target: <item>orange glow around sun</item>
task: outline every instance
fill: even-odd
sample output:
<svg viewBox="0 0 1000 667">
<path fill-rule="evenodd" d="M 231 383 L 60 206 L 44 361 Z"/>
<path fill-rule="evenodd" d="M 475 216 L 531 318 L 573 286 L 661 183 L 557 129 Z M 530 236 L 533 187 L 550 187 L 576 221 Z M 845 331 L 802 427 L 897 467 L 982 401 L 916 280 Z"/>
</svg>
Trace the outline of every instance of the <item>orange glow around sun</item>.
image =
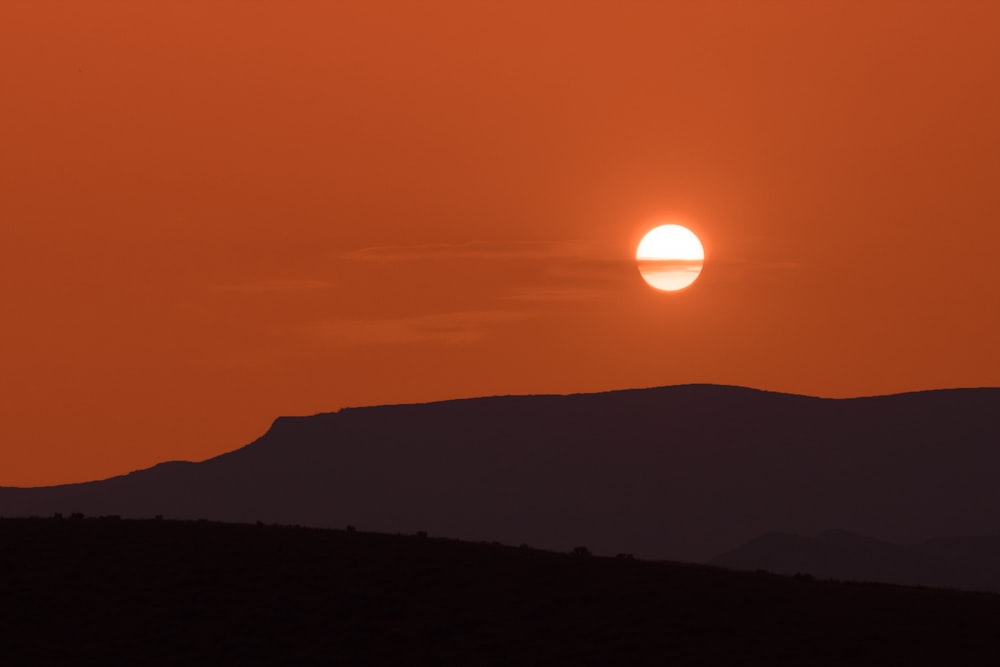
<svg viewBox="0 0 1000 667">
<path fill-rule="evenodd" d="M 1000 384 L 1000 225 L 994 175 L 1000 172 L 999 2 L 743 3 L 648 2 L 367 2 L 102 2 L 0 2 L 0 120 L 5 129 L 0 158 L 0 487 L 99 480 L 171 460 L 204 460 L 253 442 L 280 415 L 314 414 L 347 407 L 511 394 L 569 393 L 705 382 L 834 397 Z"/>
</svg>

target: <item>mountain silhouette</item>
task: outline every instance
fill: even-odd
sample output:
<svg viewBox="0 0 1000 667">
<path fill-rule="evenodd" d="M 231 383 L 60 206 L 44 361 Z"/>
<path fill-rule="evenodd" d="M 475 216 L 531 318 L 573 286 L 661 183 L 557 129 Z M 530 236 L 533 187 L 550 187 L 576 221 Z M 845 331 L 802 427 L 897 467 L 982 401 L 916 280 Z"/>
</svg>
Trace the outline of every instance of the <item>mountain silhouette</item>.
<svg viewBox="0 0 1000 667">
<path fill-rule="evenodd" d="M 911 545 L 899 545 L 839 530 L 829 530 L 815 537 L 806 537 L 785 533 L 773 533 L 761 536 L 714 559 L 713 564 L 736 569 L 760 569 L 783 574 L 810 574 L 819 578 L 861 581 L 875 581 L 889 583 L 1000 592 L 1000 536 L 941 538 Z"/>
<path fill-rule="evenodd" d="M 815 534 L 833 525 L 888 542 L 914 543 L 938 537 L 1000 533 L 1000 389 L 958 389 L 850 399 L 824 399 L 717 385 L 685 385 L 565 396 L 504 396 L 420 404 L 353 408 L 307 417 L 279 417 L 264 436 L 243 448 L 200 463 L 174 462 L 98 482 L 28 489 L 0 488 L 0 516 L 49 516 L 53 512 L 294 524 L 321 527 L 355 525 L 366 530 L 429 534 L 564 550 L 584 544 L 597 554 L 633 553 L 642 558 L 705 561 L 765 533 Z"/>
</svg>

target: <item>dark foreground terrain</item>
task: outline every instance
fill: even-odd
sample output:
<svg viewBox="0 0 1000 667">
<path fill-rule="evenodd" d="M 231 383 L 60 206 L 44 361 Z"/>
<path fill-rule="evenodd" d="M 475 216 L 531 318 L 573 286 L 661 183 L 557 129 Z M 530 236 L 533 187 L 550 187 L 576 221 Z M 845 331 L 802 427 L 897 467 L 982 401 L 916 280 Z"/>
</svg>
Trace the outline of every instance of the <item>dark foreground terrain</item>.
<svg viewBox="0 0 1000 667">
<path fill-rule="evenodd" d="M 0 519 L 0 663 L 21 664 L 276 664 L 547 664 L 810 664 L 974 664 L 973 655 L 991 655 L 1000 634 L 1000 596 L 965 592 L 815 581 L 810 578 L 728 571 L 711 567 L 551 553 L 530 549 L 429 538 L 301 528 L 172 521 L 69 519 Z"/>
</svg>

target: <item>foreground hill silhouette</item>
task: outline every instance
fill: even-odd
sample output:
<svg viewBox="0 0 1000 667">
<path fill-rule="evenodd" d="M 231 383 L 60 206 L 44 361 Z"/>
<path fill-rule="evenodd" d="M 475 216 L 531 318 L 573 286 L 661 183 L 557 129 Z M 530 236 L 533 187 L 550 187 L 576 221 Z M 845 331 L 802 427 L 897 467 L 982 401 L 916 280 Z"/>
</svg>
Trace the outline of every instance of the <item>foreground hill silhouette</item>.
<svg viewBox="0 0 1000 667">
<path fill-rule="evenodd" d="M 764 665 L 926 665 L 969 664 L 972 656 L 992 656 L 1000 627 L 1000 596 L 953 591 L 836 583 L 699 566 L 580 556 L 438 539 L 285 527 L 145 520 L 77 519 L 0 519 L 0 645 L 4 664 L 186 665 L 435 664 L 460 665 L 572 664 L 591 665 L 701 664 Z"/>
<path fill-rule="evenodd" d="M 565 550 L 582 543 L 597 553 L 631 552 L 641 557 L 705 561 L 769 532 L 813 534 L 835 527 L 889 541 L 911 543 L 941 537 L 1000 533 L 1000 389 L 973 389 L 931 391 L 891 396 L 832 400 L 707 384 L 565 396 L 513 396 L 351 409 L 308 417 L 279 417 L 265 435 L 246 447 L 201 463 L 174 462 L 101 482 L 34 489 L 0 489 L 0 516 L 48 516 L 55 512 L 295 524 L 410 533 L 418 531 L 472 540 L 491 540 Z"/>
<path fill-rule="evenodd" d="M 712 562 L 721 566 L 751 570 L 762 569 L 785 574 L 808 573 L 821 578 L 923 585 L 1000 592 L 1000 537 L 992 536 L 935 539 L 911 545 L 900 545 L 832 529 L 812 538 L 786 533 L 774 533 L 762 536 L 716 558 Z"/>
</svg>

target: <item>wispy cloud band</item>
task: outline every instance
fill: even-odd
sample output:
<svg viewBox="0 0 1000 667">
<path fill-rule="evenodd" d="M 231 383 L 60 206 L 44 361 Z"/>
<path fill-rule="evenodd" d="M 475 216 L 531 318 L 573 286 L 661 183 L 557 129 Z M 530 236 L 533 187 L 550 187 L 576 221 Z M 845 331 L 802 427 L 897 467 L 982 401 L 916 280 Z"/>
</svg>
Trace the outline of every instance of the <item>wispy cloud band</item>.
<svg viewBox="0 0 1000 667">
<path fill-rule="evenodd" d="M 589 243 L 582 241 L 557 241 L 555 242 L 530 242 L 496 243 L 474 242 L 459 244 L 438 243 L 415 245 L 379 246 L 359 249 L 345 253 L 341 257 L 345 259 L 360 261 L 384 262 L 474 259 L 485 260 L 531 260 L 570 259 L 587 256 Z"/>
<path fill-rule="evenodd" d="M 215 286 L 215 290 L 221 292 L 263 293 L 278 292 L 287 292 L 320 290 L 333 288 L 334 284 L 327 281 L 317 280 L 277 279 Z"/>
<path fill-rule="evenodd" d="M 333 319 L 317 323 L 310 328 L 310 335 L 328 344 L 350 346 L 368 343 L 408 343 L 423 342 L 452 344 L 473 342 L 482 338 L 494 327 L 524 318 L 523 314 L 500 310 L 471 310 L 396 318 L 351 320 L 345 319 Z"/>
</svg>

